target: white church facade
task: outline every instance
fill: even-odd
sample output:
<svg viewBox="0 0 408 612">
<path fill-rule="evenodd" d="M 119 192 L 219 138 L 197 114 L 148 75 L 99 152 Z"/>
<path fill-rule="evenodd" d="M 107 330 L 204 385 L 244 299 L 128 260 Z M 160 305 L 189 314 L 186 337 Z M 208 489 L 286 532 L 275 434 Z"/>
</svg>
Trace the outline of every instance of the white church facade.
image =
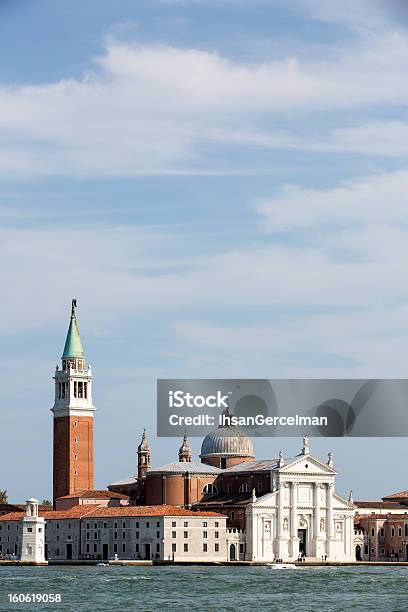
<svg viewBox="0 0 408 612">
<path fill-rule="evenodd" d="M 251 503 L 246 507 L 246 561 L 268 562 L 280 559 L 293 561 L 301 557 L 309 559 L 346 562 L 355 561 L 354 526 L 355 508 L 351 498 L 347 500 L 336 494 L 334 484 L 336 472 L 330 464 L 324 463 L 309 453 L 307 438 L 304 439 L 303 453 L 286 464 L 281 455 L 273 475 L 273 491 L 257 499 L 254 491 Z"/>
</svg>

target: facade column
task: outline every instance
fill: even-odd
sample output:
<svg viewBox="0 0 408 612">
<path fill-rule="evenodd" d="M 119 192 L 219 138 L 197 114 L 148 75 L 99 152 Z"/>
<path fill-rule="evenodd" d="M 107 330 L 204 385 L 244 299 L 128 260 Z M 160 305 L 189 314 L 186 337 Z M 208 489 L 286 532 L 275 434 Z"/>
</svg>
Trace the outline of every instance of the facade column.
<svg viewBox="0 0 408 612">
<path fill-rule="evenodd" d="M 278 489 L 277 526 L 277 537 L 276 554 L 276 558 L 280 558 L 284 559 L 287 558 L 289 552 L 288 549 L 288 534 L 284 529 L 284 498 L 285 486 L 283 482 L 279 482 Z"/>
<path fill-rule="evenodd" d="M 331 543 L 333 536 L 333 484 L 329 482 L 326 486 L 326 539 L 326 553 L 329 560 L 331 556 Z"/>
<path fill-rule="evenodd" d="M 320 484 L 315 482 L 313 485 L 313 494 L 314 516 L 314 521 L 313 526 L 315 546 L 315 557 L 319 559 L 322 555 L 322 552 L 320 548 L 320 543 L 321 539 L 320 528 L 321 513 L 320 512 Z"/>
<path fill-rule="evenodd" d="M 291 549 L 291 555 L 293 558 L 297 558 L 299 554 L 299 541 L 297 529 L 297 502 L 298 484 L 295 482 L 290 482 L 290 503 L 291 507 L 290 520 L 290 527 Z"/>
</svg>

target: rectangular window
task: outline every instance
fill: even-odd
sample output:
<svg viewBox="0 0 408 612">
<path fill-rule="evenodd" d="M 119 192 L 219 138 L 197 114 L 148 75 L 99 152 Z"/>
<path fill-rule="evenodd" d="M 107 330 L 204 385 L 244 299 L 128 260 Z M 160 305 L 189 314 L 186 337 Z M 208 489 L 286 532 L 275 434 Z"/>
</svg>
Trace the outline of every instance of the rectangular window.
<svg viewBox="0 0 408 612">
<path fill-rule="evenodd" d="M 207 527 L 207 521 L 204 521 L 203 523 L 203 527 Z"/>
<path fill-rule="evenodd" d="M 84 382 L 84 398 L 87 399 L 87 382 Z"/>
<path fill-rule="evenodd" d="M 94 539 L 96 540 L 98 535 L 97 532 L 94 532 Z"/>
<path fill-rule="evenodd" d="M 103 528 L 106 529 L 107 529 L 107 524 L 105 521 L 103 524 Z"/>
<path fill-rule="evenodd" d="M 90 534 L 88 531 L 86 534 L 86 539 L 89 540 L 90 538 Z"/>
<path fill-rule="evenodd" d="M 126 537 L 126 533 L 124 530 L 122 533 L 122 539 L 125 539 Z"/>
<path fill-rule="evenodd" d="M 384 528 L 381 528 L 380 533 L 381 536 L 384 537 Z"/>
<path fill-rule="evenodd" d="M 125 553 L 126 551 L 126 545 L 124 542 L 122 545 L 122 552 Z"/>
<path fill-rule="evenodd" d="M 375 531 L 373 527 L 371 530 L 371 536 L 374 537 L 375 533 Z"/>
<path fill-rule="evenodd" d="M 77 398 L 77 381 L 74 381 L 74 397 Z"/>
<path fill-rule="evenodd" d="M 94 553 L 97 553 L 98 549 L 97 547 L 97 543 L 94 543 Z"/>
<path fill-rule="evenodd" d="M 114 532 L 114 538 L 115 540 L 118 539 L 118 533 L 116 532 Z"/>
<path fill-rule="evenodd" d="M 188 527 L 188 521 L 184 521 L 184 527 Z"/>
<path fill-rule="evenodd" d="M 215 552 L 219 552 L 219 544 L 217 543 L 216 542 L 214 546 L 215 548 Z"/>
<path fill-rule="evenodd" d="M 137 554 L 139 551 L 139 544 L 136 544 L 135 549 Z"/>
<path fill-rule="evenodd" d="M 188 538 L 188 531 L 184 531 L 184 538 Z"/>
<path fill-rule="evenodd" d="M 203 533 L 203 537 L 205 540 L 208 536 L 208 533 L 209 532 L 205 531 Z"/>
<path fill-rule="evenodd" d="M 94 523 L 94 529 L 97 529 L 97 523 Z"/>
<path fill-rule="evenodd" d="M 393 538 L 395 534 L 395 530 L 393 527 L 391 530 L 391 535 Z"/>
<path fill-rule="evenodd" d="M 204 543 L 203 546 L 203 552 L 207 552 L 207 547 L 208 549 L 207 543 Z"/>
<path fill-rule="evenodd" d="M 172 531 L 172 538 L 176 538 L 176 531 Z"/>
<path fill-rule="evenodd" d="M 86 552 L 89 553 L 90 549 L 90 547 L 89 542 L 86 546 Z"/>
<path fill-rule="evenodd" d="M 174 542 L 172 545 L 172 552 L 176 552 L 176 545 Z"/>
<path fill-rule="evenodd" d="M 402 535 L 402 529 L 400 528 L 398 528 L 398 536 L 401 537 Z"/>
<path fill-rule="evenodd" d="M 139 533 L 137 530 L 136 535 L 136 539 L 139 539 Z"/>
<path fill-rule="evenodd" d="M 28 527 L 27 530 L 27 532 L 31 533 L 33 531 L 32 527 Z"/>
<path fill-rule="evenodd" d="M 160 527 L 160 522 L 158 521 L 157 520 L 156 525 L 157 528 Z"/>
<path fill-rule="evenodd" d="M 184 552 L 188 552 L 188 545 L 186 542 L 184 545 Z"/>
<path fill-rule="evenodd" d="M 176 521 L 172 521 L 172 527 L 176 527 Z"/>
<path fill-rule="evenodd" d="M 160 531 L 157 531 L 156 533 L 156 537 L 159 538 L 160 538 Z"/>
<path fill-rule="evenodd" d="M 219 526 L 219 522 L 217 521 L 216 520 L 214 524 L 217 529 Z"/>
<path fill-rule="evenodd" d="M 117 543 L 114 543 L 114 553 L 117 553 L 118 551 Z"/>
<path fill-rule="evenodd" d="M 215 538 L 217 538 L 218 540 L 219 536 L 219 531 L 215 531 Z"/>
<path fill-rule="evenodd" d="M 118 525 L 118 524 L 116 521 L 114 524 L 114 528 L 117 529 Z M 138 524 L 137 525 L 138 527 Z"/>
<path fill-rule="evenodd" d="M 156 545 L 156 552 L 159 553 L 160 553 L 160 545 L 158 542 Z"/>
<path fill-rule="evenodd" d="M 126 522 L 122 522 L 122 528 L 125 529 L 126 527 Z"/>
<path fill-rule="evenodd" d="M 150 527 L 150 523 L 148 522 L 146 522 L 146 528 L 149 528 Z"/>
<path fill-rule="evenodd" d="M 139 522 L 136 522 L 136 527 L 138 530 L 139 526 Z"/>
<path fill-rule="evenodd" d="M 82 398 L 83 396 L 83 384 L 80 380 L 80 382 L 78 382 L 78 398 Z"/>
</svg>

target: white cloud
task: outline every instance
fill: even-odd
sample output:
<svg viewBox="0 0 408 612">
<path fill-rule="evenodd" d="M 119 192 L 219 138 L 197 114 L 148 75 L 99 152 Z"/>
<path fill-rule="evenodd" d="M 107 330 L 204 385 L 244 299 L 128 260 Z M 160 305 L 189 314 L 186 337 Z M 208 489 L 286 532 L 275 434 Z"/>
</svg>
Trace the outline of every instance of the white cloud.
<svg viewBox="0 0 408 612">
<path fill-rule="evenodd" d="M 313 61 L 289 56 L 285 59 L 270 59 L 256 63 L 233 61 L 213 52 L 158 46 L 139 46 L 108 40 L 104 54 L 94 59 L 98 68 L 83 79 L 70 79 L 42 85 L 0 87 L 0 172 L 3 177 L 50 175 L 133 175 L 159 173 L 175 173 L 208 170 L 198 152 L 202 142 L 231 142 L 244 143 L 243 134 L 258 134 L 253 143 L 283 146 L 305 147 L 305 141 L 295 134 L 302 132 L 302 116 L 319 111 L 341 112 L 362 108 L 373 109 L 383 104 L 392 108 L 408 102 L 408 81 L 402 77 L 408 58 L 408 39 L 403 33 L 385 31 L 375 37 L 363 37 L 357 45 L 338 52 L 335 58 Z M 372 133 L 374 128 L 366 125 L 356 131 L 339 130 L 328 136 L 327 148 L 359 150 L 359 137 L 363 142 L 373 140 L 389 154 L 396 139 Z M 285 117 L 291 111 L 295 120 L 289 137 L 282 129 L 269 135 L 265 127 L 270 118 Z M 316 143 L 317 148 L 326 146 L 324 141 Z M 212 162 L 210 170 L 217 171 Z"/>
<path fill-rule="evenodd" d="M 269 231 L 284 231 L 298 229 L 318 230 L 319 227 L 343 227 L 352 224 L 364 225 L 379 224 L 389 225 L 406 224 L 407 220 L 408 196 L 408 171 L 404 170 L 391 173 L 384 173 L 371 177 L 351 180 L 331 189 L 303 189 L 296 186 L 287 186 L 273 199 L 260 201 L 257 206 L 258 212 L 264 216 L 264 227 Z"/>
</svg>

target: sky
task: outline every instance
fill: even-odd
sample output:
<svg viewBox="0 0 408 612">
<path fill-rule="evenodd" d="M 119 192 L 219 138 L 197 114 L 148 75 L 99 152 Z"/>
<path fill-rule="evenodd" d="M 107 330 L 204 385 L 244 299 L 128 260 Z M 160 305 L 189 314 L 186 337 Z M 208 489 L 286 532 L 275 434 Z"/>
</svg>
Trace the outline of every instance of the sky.
<svg viewBox="0 0 408 612">
<path fill-rule="evenodd" d="M 61 2 L 54 0 L 0 0 L 0 380 L 1 442 L 0 485 L 14 502 L 51 497 L 53 371 L 61 356 L 69 319 L 71 298 L 78 299 L 78 320 L 86 355 L 94 373 L 95 429 L 95 485 L 99 488 L 136 472 L 136 451 L 142 429 L 146 426 L 155 466 L 177 459 L 178 439 L 156 439 L 156 378 L 404 378 L 406 373 L 408 306 L 407 266 L 408 246 L 408 81 L 405 77 L 408 55 L 408 8 L 404 0 L 292 0 L 97 0 Z M 406 439 L 312 439 L 310 451 L 324 458 L 333 450 L 339 494 L 353 489 L 354 499 L 373 499 L 408 488 L 404 466 Z M 274 458 L 282 447 L 288 457 L 300 451 L 300 440 L 255 439 L 257 457 Z M 200 439 L 191 440 L 195 454 L 199 453 Z"/>
</svg>

